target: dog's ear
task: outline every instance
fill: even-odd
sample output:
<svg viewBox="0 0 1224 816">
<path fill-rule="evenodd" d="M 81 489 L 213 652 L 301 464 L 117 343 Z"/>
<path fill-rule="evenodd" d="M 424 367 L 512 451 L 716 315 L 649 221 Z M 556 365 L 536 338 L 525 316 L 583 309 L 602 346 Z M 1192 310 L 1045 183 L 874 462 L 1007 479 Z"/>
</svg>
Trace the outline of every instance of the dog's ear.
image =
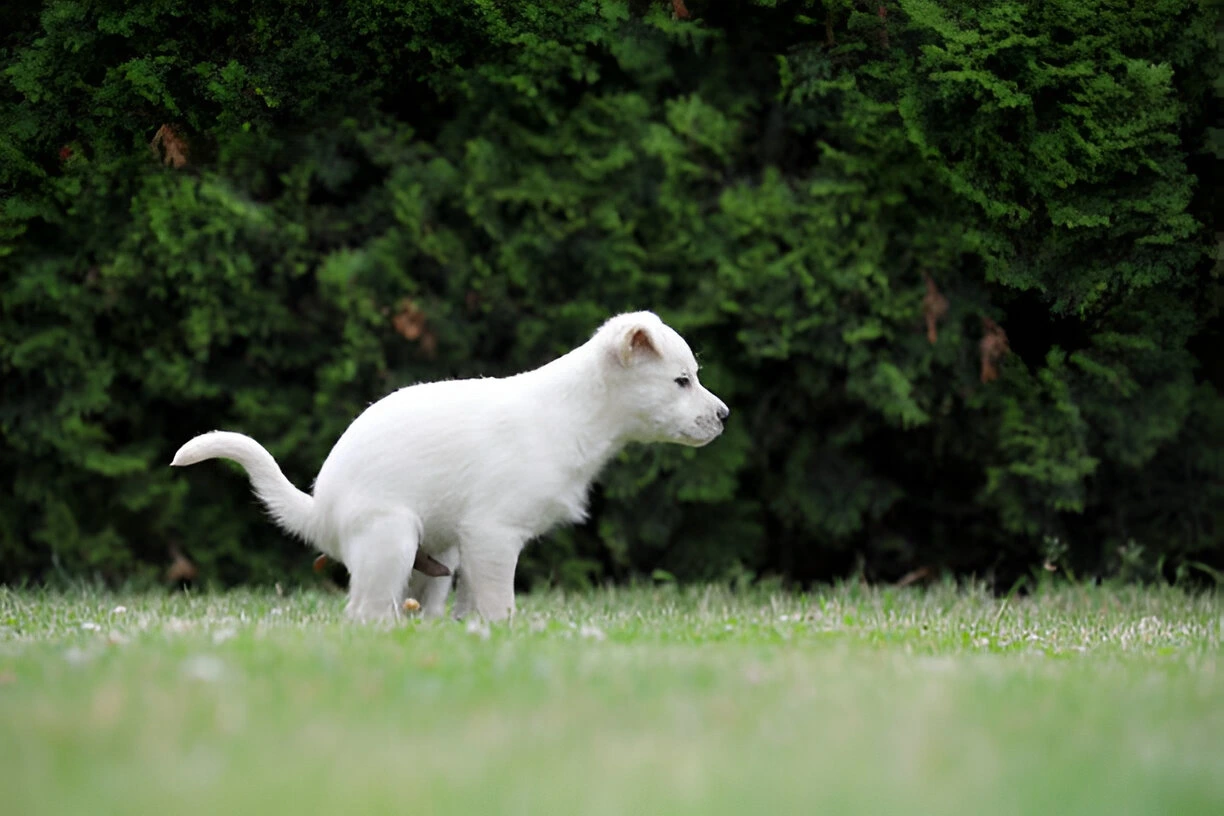
<svg viewBox="0 0 1224 816">
<path fill-rule="evenodd" d="M 617 355 L 622 365 L 627 367 L 637 360 L 650 356 L 660 356 L 655 340 L 649 328 L 641 324 L 634 324 L 626 328 L 620 336 L 617 351 Z"/>
</svg>

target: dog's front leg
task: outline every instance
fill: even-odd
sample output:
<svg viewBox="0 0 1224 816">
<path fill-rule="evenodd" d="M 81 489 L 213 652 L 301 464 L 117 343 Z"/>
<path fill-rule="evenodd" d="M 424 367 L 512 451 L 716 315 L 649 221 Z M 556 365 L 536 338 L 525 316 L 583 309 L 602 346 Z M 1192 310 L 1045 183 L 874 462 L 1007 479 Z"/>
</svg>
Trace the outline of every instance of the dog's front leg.
<svg viewBox="0 0 1224 816">
<path fill-rule="evenodd" d="M 524 536 L 511 530 L 484 528 L 466 531 L 459 546 L 460 575 L 454 616 L 461 618 L 473 612 L 488 622 L 501 621 L 512 616 L 515 608 L 514 591 L 514 575 Z"/>
</svg>

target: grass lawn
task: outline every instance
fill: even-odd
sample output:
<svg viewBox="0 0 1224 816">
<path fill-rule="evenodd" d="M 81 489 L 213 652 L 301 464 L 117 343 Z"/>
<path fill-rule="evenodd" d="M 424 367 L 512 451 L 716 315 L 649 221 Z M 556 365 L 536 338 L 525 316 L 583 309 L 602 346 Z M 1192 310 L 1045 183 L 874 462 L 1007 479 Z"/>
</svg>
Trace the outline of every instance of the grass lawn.
<svg viewBox="0 0 1224 816">
<path fill-rule="evenodd" d="M 521 596 L 517 620 L 504 627 L 413 621 L 392 629 L 359 628 L 341 622 L 342 596 L 314 591 L 291 594 L 244 592 L 202 595 L 0 592 L 0 812 L 5 814 L 522 813 L 611 814 L 653 813 L 1210 814 L 1224 814 L 1224 599 L 1166 590 L 1063 588 L 1004 603 L 974 589 L 874 590 L 848 585 L 805 596 L 674 587 Z"/>
</svg>

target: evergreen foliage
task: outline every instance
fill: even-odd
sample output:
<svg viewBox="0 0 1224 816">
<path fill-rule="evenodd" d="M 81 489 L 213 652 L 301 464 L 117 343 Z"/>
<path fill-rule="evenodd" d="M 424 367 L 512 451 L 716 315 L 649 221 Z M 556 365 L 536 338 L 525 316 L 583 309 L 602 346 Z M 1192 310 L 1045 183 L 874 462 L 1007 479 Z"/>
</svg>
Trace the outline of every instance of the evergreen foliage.
<svg viewBox="0 0 1224 816">
<path fill-rule="evenodd" d="M 598 486 L 592 521 L 529 546 L 519 577 L 571 585 L 662 569 L 684 579 L 777 572 L 804 581 L 861 568 L 883 580 L 923 567 L 1012 578 L 1051 559 L 1078 573 L 1172 574 L 1224 561 L 1224 406 L 1221 402 L 1219 235 L 1219 11 L 1196 0 L 706 2 L 690 0 L 687 20 L 669 2 L 388 0 L 365 3 L 72 2 L 14 3 L 0 49 L 0 377 L 0 480 L 11 486 L 0 514 L 0 581 L 47 577 L 54 569 L 118 580 L 149 573 L 180 547 L 216 582 L 271 581 L 305 569 L 310 559 L 266 522 L 240 477 L 221 465 L 172 473 L 168 459 L 189 436 L 219 427 L 261 440 L 304 489 L 341 431 L 370 400 L 417 380 L 516 372 L 572 348 L 613 311 L 651 307 L 687 336 L 703 361 L 703 378 L 735 411 L 726 435 L 708 449 L 642 448 L 628 451 Z"/>
</svg>

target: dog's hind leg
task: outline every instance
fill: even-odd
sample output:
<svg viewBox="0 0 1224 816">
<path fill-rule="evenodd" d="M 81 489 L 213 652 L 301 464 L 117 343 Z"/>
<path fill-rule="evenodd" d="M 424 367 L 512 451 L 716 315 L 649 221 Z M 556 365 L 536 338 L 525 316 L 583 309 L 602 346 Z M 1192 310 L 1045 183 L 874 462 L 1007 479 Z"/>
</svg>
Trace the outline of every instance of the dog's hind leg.
<svg viewBox="0 0 1224 816">
<path fill-rule="evenodd" d="M 345 613 L 352 619 L 360 621 L 386 621 L 398 618 L 420 540 L 421 526 L 415 515 L 405 511 L 378 514 L 362 518 L 347 531 L 342 544 L 344 562 L 350 574 L 349 598 Z"/>
<path fill-rule="evenodd" d="M 426 618 L 440 617 L 444 614 L 446 604 L 454 579 L 454 574 L 459 563 L 458 547 L 452 547 L 434 556 L 436 561 L 449 569 L 452 574 L 433 577 L 418 571 L 414 571 L 409 582 L 408 596 L 419 601 L 422 609 L 422 616 Z"/>
</svg>

